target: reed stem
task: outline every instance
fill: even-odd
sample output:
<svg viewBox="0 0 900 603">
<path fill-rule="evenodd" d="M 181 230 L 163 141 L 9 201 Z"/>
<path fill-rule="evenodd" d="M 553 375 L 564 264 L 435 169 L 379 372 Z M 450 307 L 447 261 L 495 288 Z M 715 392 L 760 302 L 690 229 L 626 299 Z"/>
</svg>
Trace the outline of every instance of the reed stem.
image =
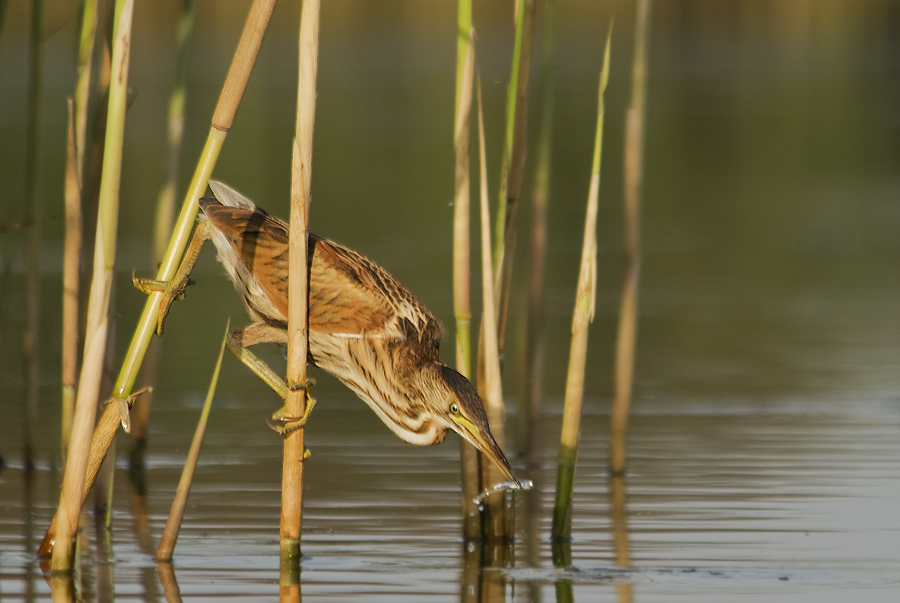
<svg viewBox="0 0 900 603">
<path fill-rule="evenodd" d="M 596 293 L 596 229 L 602 153 L 602 139 L 604 116 L 604 95 L 608 80 L 611 32 L 611 26 L 606 41 L 598 97 L 598 111 L 591 178 L 589 191 L 580 269 L 573 315 L 570 357 L 566 386 L 563 420 L 558 465 L 557 485 L 552 528 L 552 539 L 557 542 L 570 540 L 571 533 L 572 496 L 579 435 L 588 339 L 588 327 L 593 318 Z"/>
<path fill-rule="evenodd" d="M 610 451 L 609 466 L 612 473 L 624 473 L 626 465 L 626 436 L 631 402 L 635 359 L 638 293 L 640 272 L 640 205 L 643 176 L 643 155 L 647 57 L 647 35 L 650 7 L 650 0 L 638 0 L 636 8 L 634 56 L 632 70 L 632 88 L 631 101 L 626 117 L 625 149 L 624 153 L 625 171 L 625 256 L 626 262 L 617 338 L 615 368 L 615 398 L 610 420 Z"/>
<path fill-rule="evenodd" d="M 470 254 L 470 168 L 469 157 L 470 121 L 474 64 L 474 31 L 469 31 L 466 36 L 460 35 L 458 40 L 460 45 L 465 45 L 462 63 L 457 65 L 458 81 L 454 136 L 455 158 L 454 239 L 453 257 L 454 309 L 456 321 L 456 369 L 467 378 L 471 378 L 471 298 L 470 281 L 471 277 Z M 479 491 L 478 450 L 461 437 L 460 441 L 462 496 L 463 532 L 466 539 L 478 538 L 481 534 L 481 522 L 475 498 Z M 460 28 L 466 15 L 471 22 L 471 2 L 460 2 Z M 464 14 L 463 4 L 468 4 L 468 14 Z"/>
<path fill-rule="evenodd" d="M 157 561 L 171 561 L 179 533 L 192 483 L 193 476 L 197 465 L 211 407 L 219 376 L 226 343 L 230 330 L 230 320 L 227 325 L 206 397 L 185 464 L 156 554 Z"/>
<path fill-rule="evenodd" d="M 76 85 L 74 100 L 70 99 L 68 109 L 67 159 L 65 185 L 65 211 L 66 221 L 63 266 L 62 375 L 62 397 L 61 442 L 62 462 L 65 464 L 75 403 L 78 367 L 78 332 L 80 273 L 80 257 L 83 238 L 83 220 L 82 215 L 84 168 L 84 151 L 86 144 L 87 119 L 94 43 L 97 24 L 97 0 L 86 0 L 82 6 Z"/>
<path fill-rule="evenodd" d="M 72 566 L 72 555 L 80 512 L 83 502 L 83 487 L 88 459 L 90 435 L 94 422 L 104 358 L 107 344 L 108 314 L 114 269 L 122 154 L 129 65 L 133 0 L 117 0 L 114 19 L 112 79 L 110 89 L 105 146 L 96 232 L 93 272 L 88 309 L 83 365 L 79 380 L 72 434 L 58 510 L 57 545 L 53 550 L 51 566 L 54 571 L 69 571 Z"/>
<path fill-rule="evenodd" d="M 73 101 L 69 99 L 67 105 L 68 118 L 67 135 L 67 154 L 65 184 L 65 229 L 63 267 L 62 332 L 62 403 L 61 436 L 62 463 L 65 464 L 75 403 L 78 362 L 78 337 L 80 273 L 80 258 L 83 235 L 81 204 L 81 186 L 77 164 L 77 152 Z"/>
<path fill-rule="evenodd" d="M 168 281 L 174 277 L 191 233 L 198 208 L 198 201 L 204 191 L 226 136 L 232 124 L 274 7 L 275 0 L 255 0 L 250 12 L 213 116 L 210 131 L 198 162 L 157 276 L 155 280 Z M 161 293 L 153 292 L 146 302 L 114 387 L 114 396 L 120 399 L 129 399 L 136 376 L 152 336 L 156 331 Z M 112 442 L 119 424 L 123 418 L 114 404 L 109 404 L 95 428 L 83 486 L 85 490 L 90 489 L 100 463 Z M 46 557 L 54 548 L 58 525 L 55 517 L 38 552 Z"/>
<path fill-rule="evenodd" d="M 498 200 L 494 257 L 496 300 L 498 311 L 498 344 L 501 355 L 505 348 L 507 315 L 510 295 L 513 260 L 517 230 L 517 219 L 526 159 L 527 97 L 530 68 L 535 0 L 519 0 L 517 4 L 515 40 L 509 87 L 507 92 L 506 125 Z"/>
<path fill-rule="evenodd" d="M 320 0 L 304 0 L 302 4 L 298 51 L 298 87 L 296 125 L 292 153 L 291 201 L 289 246 L 289 301 L 287 379 L 289 386 L 285 407 L 287 416 L 300 417 L 306 413 L 308 402 L 308 389 L 299 389 L 295 386 L 306 382 L 306 369 L 308 353 L 308 308 L 307 249 L 316 93 Z M 285 436 L 282 482 L 281 545 L 281 586 L 296 584 L 299 579 L 300 539 L 302 508 L 304 430 L 302 427 Z"/>
<path fill-rule="evenodd" d="M 486 412 L 491 430 L 499 447 L 504 448 L 505 411 L 502 390 L 496 318 L 495 285 L 491 259 L 490 225 L 483 110 L 480 77 L 477 83 L 479 141 L 480 157 L 480 201 L 483 307 L 483 322 L 482 337 L 484 352 L 484 368 L 485 380 L 482 388 Z M 484 532 L 489 539 L 504 539 L 508 536 L 505 516 L 504 497 L 496 496 L 489 499 L 485 507 Z M 488 488 L 503 481 L 503 476 L 495 465 L 482 454 L 482 486 Z"/>
</svg>

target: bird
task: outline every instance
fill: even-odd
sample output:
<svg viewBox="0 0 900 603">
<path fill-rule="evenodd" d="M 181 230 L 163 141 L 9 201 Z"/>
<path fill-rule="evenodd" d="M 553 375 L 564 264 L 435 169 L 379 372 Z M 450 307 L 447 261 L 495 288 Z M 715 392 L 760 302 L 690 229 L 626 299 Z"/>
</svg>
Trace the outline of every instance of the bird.
<svg viewBox="0 0 900 603">
<path fill-rule="evenodd" d="M 515 478 L 509 462 L 491 432 L 483 404 L 475 387 L 462 374 L 440 362 L 439 349 L 443 330 L 439 321 L 414 295 L 378 264 L 339 243 L 308 233 L 309 314 L 308 319 L 308 362 L 331 374 L 356 393 L 394 434 L 410 444 L 424 446 L 442 443 L 448 430 L 453 430 L 487 456 L 510 482 L 510 489 L 528 488 Z M 209 181 L 213 196 L 199 199 L 198 225 L 177 275 L 168 283 L 135 278 L 135 285 L 146 292 L 163 291 L 157 331 L 161 334 L 171 302 L 183 298 L 186 285 L 191 284 L 190 272 L 205 240 L 211 240 L 253 323 L 229 333 L 229 349 L 284 398 L 288 389 L 283 380 L 246 348 L 261 343 L 287 344 L 289 224 L 258 207 L 255 203 L 221 181 Z M 305 424 L 313 405 L 309 403 L 303 418 L 286 417 L 283 408 L 271 417 L 285 426 L 275 428 L 284 434 Z M 298 387 L 309 389 L 309 382 Z"/>
</svg>

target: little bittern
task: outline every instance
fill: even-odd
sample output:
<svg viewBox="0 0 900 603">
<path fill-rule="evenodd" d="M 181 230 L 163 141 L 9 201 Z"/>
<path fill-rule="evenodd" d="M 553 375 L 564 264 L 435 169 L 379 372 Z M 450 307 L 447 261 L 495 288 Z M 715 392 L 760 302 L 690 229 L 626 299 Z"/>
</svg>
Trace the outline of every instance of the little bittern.
<svg viewBox="0 0 900 603">
<path fill-rule="evenodd" d="M 353 390 L 399 438 L 415 445 L 433 445 L 443 442 L 447 428 L 454 430 L 492 460 L 515 487 L 525 487 L 513 475 L 509 463 L 491 433 L 481 399 L 468 379 L 440 362 L 438 351 L 443 328 L 429 310 L 393 277 L 369 259 L 337 243 L 309 234 L 308 249 L 309 305 L 309 361 L 334 376 Z M 286 390 L 284 382 L 245 348 L 266 341 L 285 345 L 288 309 L 288 224 L 257 207 L 253 202 L 221 182 L 209 182 L 215 196 L 201 199 L 202 216 L 179 272 L 171 284 L 136 279 L 136 284 L 145 291 L 165 289 L 158 326 L 160 332 L 171 301 L 182 297 L 190 272 L 204 241 L 211 238 L 253 322 L 250 326 L 232 332 L 230 349 L 284 397 Z M 300 427 L 307 418 L 291 419 L 275 414 L 291 428 Z"/>
</svg>

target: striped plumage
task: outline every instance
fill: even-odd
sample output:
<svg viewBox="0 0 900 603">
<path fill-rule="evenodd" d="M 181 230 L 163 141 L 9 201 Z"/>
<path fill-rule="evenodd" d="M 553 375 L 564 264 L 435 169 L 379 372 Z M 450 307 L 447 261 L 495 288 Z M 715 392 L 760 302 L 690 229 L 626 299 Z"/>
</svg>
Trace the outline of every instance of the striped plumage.
<svg viewBox="0 0 900 603">
<path fill-rule="evenodd" d="M 430 311 L 384 269 L 363 256 L 343 246 L 310 234 L 308 250 L 309 282 L 309 360 L 347 385 L 376 412 L 385 424 L 402 439 L 415 445 L 432 445 L 443 441 L 447 428 L 456 431 L 495 461 L 509 479 L 514 480 L 509 463 L 491 435 L 482 402 L 473 386 L 463 376 L 440 362 L 438 349 L 443 329 Z M 285 343 L 288 308 L 288 224 L 267 214 L 245 197 L 220 182 L 209 183 L 216 197 L 200 200 L 210 236 L 254 323 L 241 331 L 241 345 L 248 346 L 263 342 Z"/>
</svg>

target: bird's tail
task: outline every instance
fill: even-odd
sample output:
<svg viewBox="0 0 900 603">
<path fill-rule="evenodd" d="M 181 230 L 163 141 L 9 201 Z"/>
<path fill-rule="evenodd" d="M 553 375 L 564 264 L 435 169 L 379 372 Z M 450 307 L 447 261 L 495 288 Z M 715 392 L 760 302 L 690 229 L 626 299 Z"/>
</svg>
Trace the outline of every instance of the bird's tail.
<svg viewBox="0 0 900 603">
<path fill-rule="evenodd" d="M 209 180 L 209 185 L 218 201 L 226 206 L 246 209 L 252 211 L 256 209 L 255 203 L 237 191 L 222 182 L 215 180 Z"/>
</svg>

